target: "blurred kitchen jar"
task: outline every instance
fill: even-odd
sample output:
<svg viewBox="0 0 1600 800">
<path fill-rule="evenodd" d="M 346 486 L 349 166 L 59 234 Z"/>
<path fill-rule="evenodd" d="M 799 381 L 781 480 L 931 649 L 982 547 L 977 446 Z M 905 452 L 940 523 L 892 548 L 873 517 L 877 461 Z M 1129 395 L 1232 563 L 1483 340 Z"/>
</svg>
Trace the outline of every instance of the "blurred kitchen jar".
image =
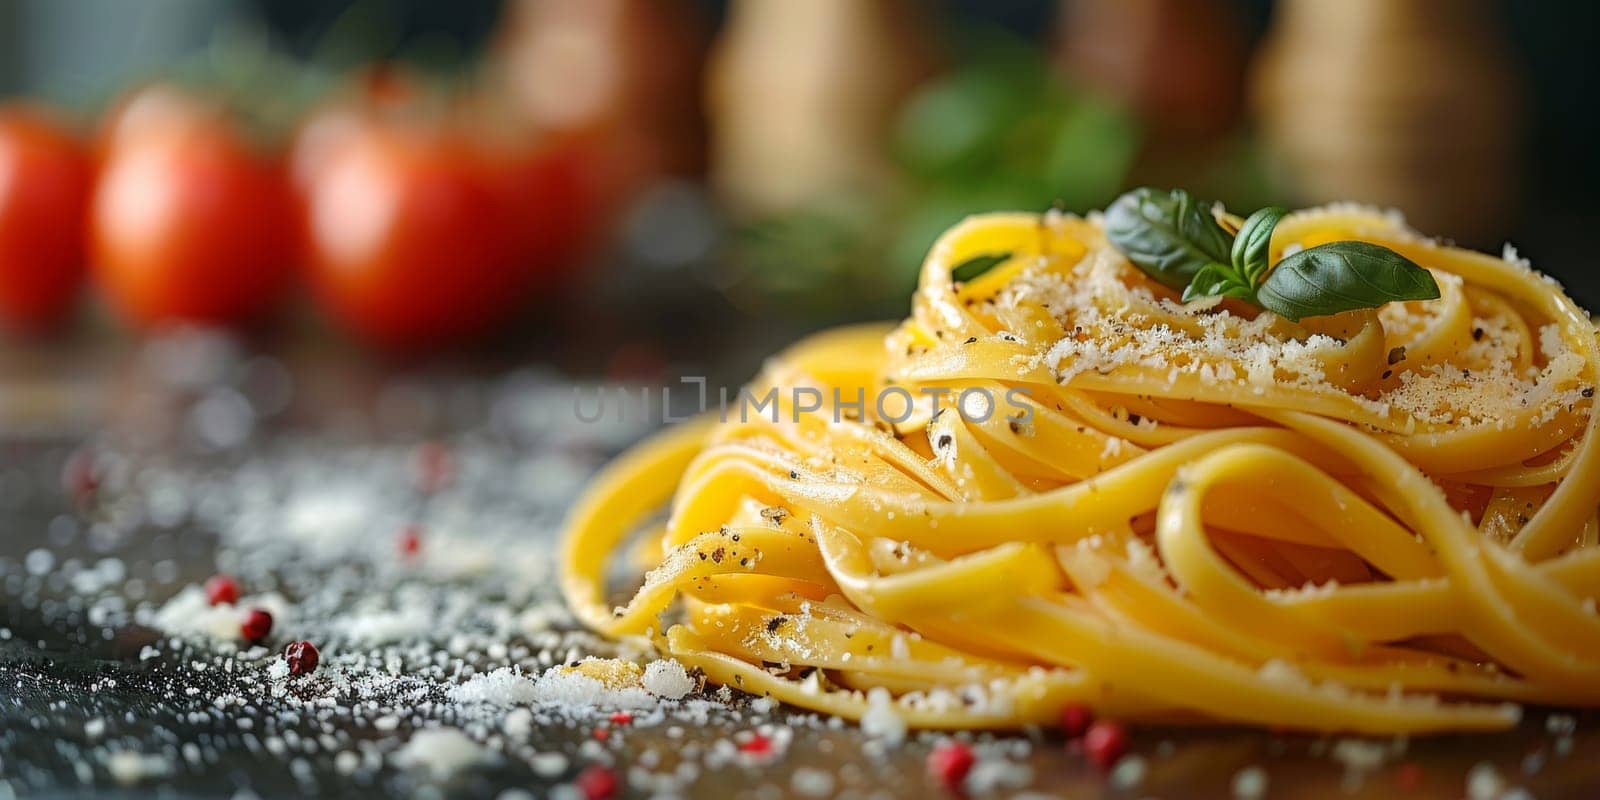
<svg viewBox="0 0 1600 800">
<path fill-rule="evenodd" d="M 929 62 L 917 12 L 899 0 L 736 0 L 730 7 L 729 20 L 711 58 L 707 92 L 712 131 L 712 173 L 717 191 L 736 214 L 755 216 L 797 209 L 839 194 L 880 190 L 893 179 L 888 144 L 891 122 L 905 96 L 928 71 Z"/>
<path fill-rule="evenodd" d="M 506 21 L 498 43 L 499 61 L 511 104 L 526 120 L 547 132 L 597 136 L 607 144 L 623 191 L 663 175 L 696 176 L 704 169 L 704 116 L 700 100 L 706 43 L 706 24 L 695 3 L 684 0 L 514 0 L 507 5 Z"/>
<path fill-rule="evenodd" d="M 1516 201 L 1516 144 L 1518 129 L 1516 90 L 1508 55 L 1490 3 L 1479 0 L 1283 0 L 1253 75 L 1252 98 L 1262 135 L 1283 178 L 1303 202 L 1353 200 L 1401 209 L 1414 227 L 1484 246 L 1499 241 L 1509 230 Z"/>
<path fill-rule="evenodd" d="M 1058 31 L 1054 60 L 1057 69 L 1080 84 L 1126 104 L 1138 114 L 1156 145 L 1182 148 L 1192 152 L 1197 139 L 1212 139 L 1233 131 L 1241 110 L 1247 41 L 1233 1 L 1216 0 L 1063 0 L 1059 1 Z"/>
</svg>

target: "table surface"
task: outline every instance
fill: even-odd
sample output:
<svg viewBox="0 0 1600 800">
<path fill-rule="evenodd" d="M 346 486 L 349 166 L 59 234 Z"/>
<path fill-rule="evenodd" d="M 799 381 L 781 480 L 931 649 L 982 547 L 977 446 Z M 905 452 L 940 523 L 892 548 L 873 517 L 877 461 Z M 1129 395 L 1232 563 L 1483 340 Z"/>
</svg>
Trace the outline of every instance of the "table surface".
<svg viewBox="0 0 1600 800">
<path fill-rule="evenodd" d="M 649 420 L 588 427 L 571 422 L 574 382 L 548 367 L 361 367 L 350 357 L 306 348 L 266 356 L 229 338 L 190 333 L 112 347 L 0 353 L 0 724 L 0 797 L 99 794 L 115 796 L 392 795 L 511 797 L 560 793 L 587 765 L 608 765 L 621 779 L 621 795 L 774 798 L 940 796 L 944 791 L 923 768 L 927 752 L 940 737 L 914 734 L 897 747 L 800 712 L 707 694 L 635 711 L 630 722 L 567 704 L 536 704 L 527 710 L 464 701 L 456 687 L 472 676 L 511 666 L 530 676 L 587 654 L 618 655 L 616 648 L 577 629 L 554 596 L 553 540 L 563 509 L 593 470 L 650 426 Z M 1372 741 L 1227 729 L 1137 728 L 1130 759 L 1103 775 L 1051 732 L 971 737 L 980 759 L 970 789 L 973 796 L 1230 797 L 1241 774 L 1265 776 L 1268 797 L 1460 797 L 1496 782 L 1544 799 L 1600 794 L 1600 744 L 1592 716 L 1530 709 L 1521 728 L 1503 734 Z M 171 629 L 193 622 L 168 601 L 220 571 L 236 576 L 250 603 L 282 605 L 269 645 L 257 649 Z M 407 760 L 413 734 L 428 727 L 454 730 L 465 767 L 434 772 Z M 304 638 L 320 644 L 323 665 L 311 676 L 283 678 L 271 670 L 285 641 Z M 750 355 L 709 357 L 735 373 L 752 367 Z M 412 525 L 422 546 L 409 556 L 395 542 Z M 756 733 L 774 743 L 767 755 L 740 749 Z"/>
</svg>

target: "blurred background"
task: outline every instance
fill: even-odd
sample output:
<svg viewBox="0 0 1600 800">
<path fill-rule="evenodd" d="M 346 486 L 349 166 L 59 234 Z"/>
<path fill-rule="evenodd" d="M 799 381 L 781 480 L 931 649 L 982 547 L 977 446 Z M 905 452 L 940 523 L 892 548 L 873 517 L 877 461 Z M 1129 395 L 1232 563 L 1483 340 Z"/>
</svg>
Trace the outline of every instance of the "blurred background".
<svg viewBox="0 0 1600 800">
<path fill-rule="evenodd" d="M 1593 308 L 1600 280 L 1587 251 L 1600 219 L 1600 116 L 1593 87 L 1600 72 L 1600 5 L 1582 0 L 680 0 L 0 0 L 0 318 L 12 332 L 5 350 L 80 348 L 180 325 L 223 326 L 253 344 L 363 361 L 482 356 L 549 359 L 576 370 L 652 374 L 678 353 L 742 329 L 756 354 L 800 331 L 845 320 L 903 316 L 920 257 L 938 232 L 967 213 L 995 209 L 1097 209 L 1132 184 L 1179 185 L 1240 210 L 1348 199 L 1401 209 L 1417 229 L 1497 253 L 1508 240 Z"/>
</svg>

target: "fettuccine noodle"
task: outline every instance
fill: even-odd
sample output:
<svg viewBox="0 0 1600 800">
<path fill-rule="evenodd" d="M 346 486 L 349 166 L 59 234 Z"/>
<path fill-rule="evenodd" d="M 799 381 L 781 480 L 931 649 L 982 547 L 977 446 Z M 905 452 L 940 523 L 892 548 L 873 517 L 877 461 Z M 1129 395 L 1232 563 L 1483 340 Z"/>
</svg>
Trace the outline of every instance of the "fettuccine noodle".
<svg viewBox="0 0 1600 800">
<path fill-rule="evenodd" d="M 1096 216 L 998 214 L 972 217 L 943 235 L 926 260 L 910 318 L 896 327 L 866 326 L 819 334 L 771 360 L 751 392 L 777 387 L 778 410 L 672 427 L 607 467 L 572 511 L 564 549 L 564 595 L 582 622 L 607 636 L 640 636 L 715 682 L 848 719 L 890 711 L 915 728 L 1005 728 L 1052 722 L 1069 702 L 1129 720 L 1232 723 L 1373 733 L 1497 729 L 1516 724 L 1522 704 L 1600 705 L 1600 519 L 1600 448 L 1591 409 L 1599 357 L 1592 320 L 1555 284 L 1513 257 L 1495 258 L 1422 239 L 1393 217 L 1347 206 L 1297 212 L 1275 228 L 1271 254 L 1349 238 L 1385 245 L 1433 271 L 1442 297 L 1292 322 L 1232 301 L 1182 304 L 1108 245 Z M 629 537 L 654 523 L 653 567 L 628 603 L 614 608 L 604 580 Z M 1011 256 L 967 283 L 953 281 L 951 267 L 990 252 Z M 802 410 L 794 387 L 813 387 L 826 399 L 819 411 Z M 899 422 L 900 396 L 873 401 L 892 386 L 916 397 L 911 416 Z M 989 415 L 955 401 L 962 391 L 993 400 Z"/>
</svg>

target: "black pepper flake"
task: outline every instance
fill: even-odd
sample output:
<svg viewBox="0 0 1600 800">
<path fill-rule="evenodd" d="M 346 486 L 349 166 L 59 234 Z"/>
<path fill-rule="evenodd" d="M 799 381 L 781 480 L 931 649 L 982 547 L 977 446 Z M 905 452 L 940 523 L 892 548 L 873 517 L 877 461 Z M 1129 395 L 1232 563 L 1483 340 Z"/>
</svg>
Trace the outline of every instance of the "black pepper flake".
<svg viewBox="0 0 1600 800">
<path fill-rule="evenodd" d="M 725 549 L 721 547 L 719 547 L 712 552 L 711 557 L 712 561 L 719 564 L 722 562 L 726 554 Z"/>
<path fill-rule="evenodd" d="M 1480 327 L 1474 327 L 1472 334 L 1473 341 L 1481 341 L 1485 333 L 1484 329 Z"/>
<path fill-rule="evenodd" d="M 950 435 L 946 434 L 940 436 L 937 441 L 936 446 L 940 449 L 948 448 L 954 442 Z"/>
<path fill-rule="evenodd" d="M 782 616 L 775 616 L 768 620 L 766 626 L 766 630 L 770 633 L 774 633 L 778 631 L 787 620 L 787 618 Z"/>
<path fill-rule="evenodd" d="M 1128 416 L 1128 421 L 1131 425 L 1138 426 L 1143 419 L 1139 414 L 1129 413 Z"/>
<path fill-rule="evenodd" d="M 975 343 L 978 341 L 977 337 L 970 337 L 965 340 L 965 344 L 970 344 Z"/>
<path fill-rule="evenodd" d="M 1581 390 L 1580 394 L 1585 398 L 1592 398 L 1595 393 L 1595 389 L 1592 387 L 1586 387 Z"/>
<path fill-rule="evenodd" d="M 798 473 L 792 469 L 789 473 L 789 478 L 792 480 L 798 480 Z"/>
<path fill-rule="evenodd" d="M 1389 379 L 1393 374 L 1393 370 L 1385 370 L 1381 375 L 1381 379 Z"/>
<path fill-rule="evenodd" d="M 1402 346 L 1398 346 L 1390 350 L 1387 357 L 1387 363 L 1392 366 L 1406 359 L 1406 347 Z"/>
</svg>

